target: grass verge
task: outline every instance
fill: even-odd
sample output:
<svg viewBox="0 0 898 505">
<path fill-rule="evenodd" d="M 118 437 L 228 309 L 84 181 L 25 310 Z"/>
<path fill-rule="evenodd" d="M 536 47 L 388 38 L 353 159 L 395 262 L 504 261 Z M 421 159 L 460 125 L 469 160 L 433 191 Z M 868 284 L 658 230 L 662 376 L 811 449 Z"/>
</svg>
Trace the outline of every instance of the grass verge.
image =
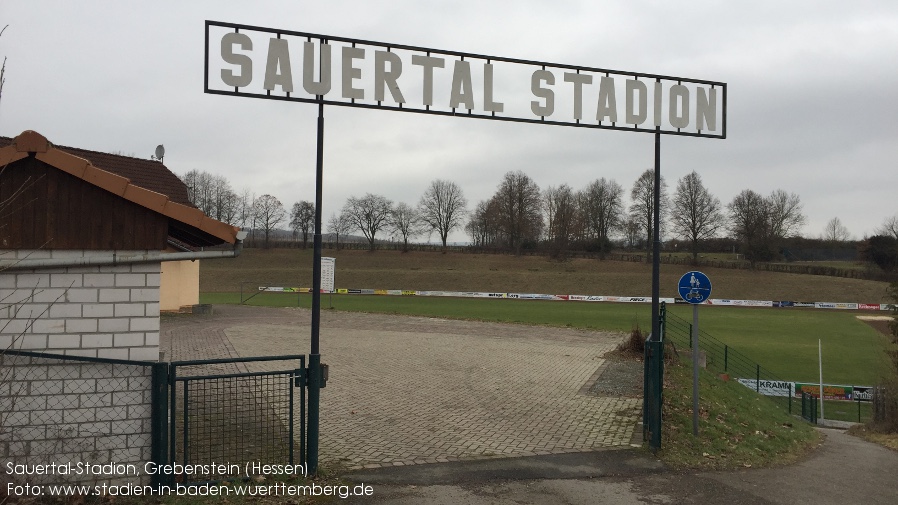
<svg viewBox="0 0 898 505">
<path fill-rule="evenodd" d="M 853 427 L 848 430 L 849 434 L 859 437 L 870 442 L 875 443 L 895 451 L 898 451 L 898 433 L 880 433 L 872 430 L 868 427 L 864 425 L 859 425 Z"/>
<path fill-rule="evenodd" d="M 700 410 L 699 419 L 699 437 L 692 435 L 692 374 L 690 365 L 675 360 L 665 364 L 664 414 L 665 418 L 662 434 L 662 448 L 659 455 L 665 463 L 675 468 L 728 469 L 776 466 L 789 464 L 801 459 L 821 443 L 821 435 L 810 425 L 790 415 L 764 397 L 733 381 L 723 381 L 709 373 L 701 372 L 699 383 Z"/>
</svg>

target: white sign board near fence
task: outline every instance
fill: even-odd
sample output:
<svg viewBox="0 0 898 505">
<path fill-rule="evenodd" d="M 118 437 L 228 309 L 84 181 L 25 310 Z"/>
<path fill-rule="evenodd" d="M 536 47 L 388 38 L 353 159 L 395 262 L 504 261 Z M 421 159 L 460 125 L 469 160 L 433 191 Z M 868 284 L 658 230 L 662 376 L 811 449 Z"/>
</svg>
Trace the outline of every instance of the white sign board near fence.
<svg viewBox="0 0 898 505">
<path fill-rule="evenodd" d="M 322 257 L 320 266 L 321 272 L 321 288 L 322 292 L 332 293 L 335 292 L 335 258 L 331 257 Z"/>
</svg>

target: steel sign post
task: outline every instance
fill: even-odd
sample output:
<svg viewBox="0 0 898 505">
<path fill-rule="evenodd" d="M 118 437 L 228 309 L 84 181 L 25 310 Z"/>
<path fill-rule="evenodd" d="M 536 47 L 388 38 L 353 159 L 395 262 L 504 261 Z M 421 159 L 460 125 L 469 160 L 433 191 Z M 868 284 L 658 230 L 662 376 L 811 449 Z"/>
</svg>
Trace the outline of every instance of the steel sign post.
<svg viewBox="0 0 898 505">
<path fill-rule="evenodd" d="M 678 283 L 678 291 L 681 298 L 693 305 L 692 344 L 693 378 L 693 435 L 698 436 L 699 390 L 698 382 L 699 370 L 699 347 L 698 336 L 699 332 L 698 319 L 698 306 L 710 297 L 712 286 L 710 280 L 703 272 L 691 271 L 682 276 Z"/>
</svg>

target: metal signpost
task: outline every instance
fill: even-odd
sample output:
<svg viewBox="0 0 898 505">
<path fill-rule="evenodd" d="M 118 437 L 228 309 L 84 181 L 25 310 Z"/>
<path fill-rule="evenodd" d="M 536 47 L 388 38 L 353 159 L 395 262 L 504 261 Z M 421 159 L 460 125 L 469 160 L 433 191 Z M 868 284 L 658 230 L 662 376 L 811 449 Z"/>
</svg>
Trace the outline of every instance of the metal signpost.
<svg viewBox="0 0 898 505">
<path fill-rule="evenodd" d="M 321 235 L 324 105 L 331 105 L 468 118 L 650 133 L 655 135 L 655 217 L 659 216 L 660 142 L 661 134 L 726 139 L 727 84 L 722 82 L 484 55 L 214 21 L 205 21 L 204 93 L 210 94 L 318 104 L 318 115 L 311 349 L 309 364 L 309 406 L 308 453 L 309 471 L 314 474 L 318 461 L 318 406 L 321 381 L 319 337 Z M 654 224 L 652 331 L 655 339 L 659 339 L 659 226 Z"/>
<path fill-rule="evenodd" d="M 698 381 L 699 377 L 698 306 L 710 297 L 712 287 L 709 279 L 703 272 L 691 271 L 682 276 L 678 283 L 678 291 L 681 298 L 687 302 L 693 305 L 692 344 L 693 378 L 693 435 L 698 436 L 699 392 Z"/>
</svg>

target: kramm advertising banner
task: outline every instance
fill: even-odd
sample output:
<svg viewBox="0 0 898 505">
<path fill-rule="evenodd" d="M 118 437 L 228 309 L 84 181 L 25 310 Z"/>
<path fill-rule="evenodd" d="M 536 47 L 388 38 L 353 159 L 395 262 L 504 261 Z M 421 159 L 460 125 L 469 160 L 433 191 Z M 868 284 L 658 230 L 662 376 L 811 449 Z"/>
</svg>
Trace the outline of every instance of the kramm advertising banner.
<svg viewBox="0 0 898 505">
<path fill-rule="evenodd" d="M 792 394 L 794 386 L 794 382 L 781 381 L 761 380 L 760 385 L 756 379 L 750 379 L 738 378 L 738 382 L 751 389 L 756 391 L 765 396 L 774 396 L 787 397 Z"/>
<path fill-rule="evenodd" d="M 804 391 L 817 399 L 820 392 L 820 384 L 785 381 L 761 380 L 759 384 L 755 379 L 737 378 L 739 383 L 766 396 L 788 397 L 791 393 L 796 397 L 800 397 Z M 872 401 L 872 387 L 866 386 L 855 386 L 823 384 L 824 400 L 839 400 Z"/>
</svg>

